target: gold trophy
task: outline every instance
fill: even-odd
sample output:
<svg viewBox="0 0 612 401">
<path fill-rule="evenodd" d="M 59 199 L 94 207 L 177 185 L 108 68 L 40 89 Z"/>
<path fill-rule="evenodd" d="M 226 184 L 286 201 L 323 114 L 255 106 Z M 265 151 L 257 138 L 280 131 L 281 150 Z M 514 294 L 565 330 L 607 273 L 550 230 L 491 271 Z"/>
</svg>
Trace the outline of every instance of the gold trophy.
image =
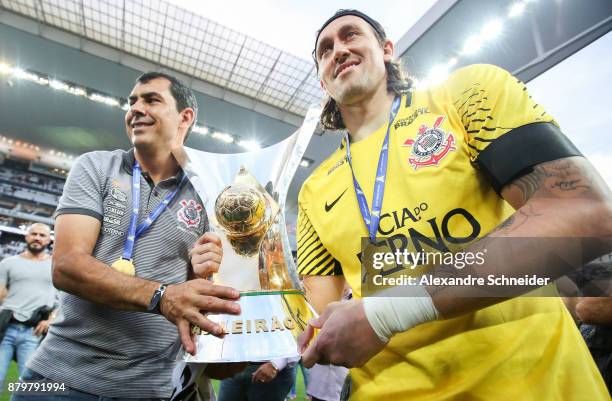
<svg viewBox="0 0 612 401">
<path fill-rule="evenodd" d="M 238 154 L 216 154 L 178 146 L 172 151 L 204 203 L 211 229 L 220 236 L 223 247 L 223 258 L 218 272 L 212 276 L 215 283 L 230 286 L 240 291 L 241 315 L 208 314 L 208 318 L 224 327 L 225 335 L 221 338 L 213 336 L 196 327 L 192 327 L 196 345 L 196 355 L 184 354 L 183 359 L 189 363 L 204 363 L 258 361 L 299 356 L 296 339 L 314 313 L 306 301 L 298 279 L 286 229 L 283 211 L 287 190 L 316 126 L 320 109 L 312 108 L 308 113 L 302 127 L 288 138 L 276 144 L 258 151 Z M 265 189 L 261 182 L 267 183 Z"/>
<path fill-rule="evenodd" d="M 232 247 L 238 255 L 249 257 L 258 254 L 261 243 L 265 234 L 271 223 L 268 203 L 263 193 L 259 192 L 254 185 L 242 184 L 238 183 L 227 187 L 218 197 L 215 203 L 215 214 L 219 225 L 223 228 Z M 246 171 L 243 167 L 238 174 L 247 175 Z"/>
</svg>

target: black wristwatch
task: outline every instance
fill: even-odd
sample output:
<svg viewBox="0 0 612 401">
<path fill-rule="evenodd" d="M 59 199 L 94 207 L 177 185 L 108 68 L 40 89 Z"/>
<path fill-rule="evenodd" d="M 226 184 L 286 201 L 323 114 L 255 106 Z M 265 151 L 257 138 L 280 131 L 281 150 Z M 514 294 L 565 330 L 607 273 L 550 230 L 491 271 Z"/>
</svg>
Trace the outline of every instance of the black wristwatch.
<svg viewBox="0 0 612 401">
<path fill-rule="evenodd" d="M 147 311 L 152 313 L 161 314 L 160 305 L 161 307 L 161 300 L 166 289 L 168 285 L 166 284 L 161 284 L 158 288 L 154 293 L 152 297 L 149 305 L 147 309 Z"/>
</svg>

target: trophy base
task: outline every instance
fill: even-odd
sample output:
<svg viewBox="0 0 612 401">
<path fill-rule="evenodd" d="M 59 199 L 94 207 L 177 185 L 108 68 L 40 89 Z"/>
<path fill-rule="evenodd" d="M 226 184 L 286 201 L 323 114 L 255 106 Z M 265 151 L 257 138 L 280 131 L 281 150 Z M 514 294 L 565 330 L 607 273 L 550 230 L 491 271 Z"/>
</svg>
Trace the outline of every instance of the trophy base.
<svg viewBox="0 0 612 401">
<path fill-rule="evenodd" d="M 273 291 L 254 291 L 242 292 L 239 302 L 241 309 L 241 315 L 207 315 L 210 320 L 222 325 L 226 333 L 222 339 L 204 332 L 196 326 L 191 329 L 195 335 L 196 351 L 196 356 L 185 353 L 183 361 L 190 363 L 252 362 L 281 358 L 295 357 L 299 356 L 296 339 L 298 334 L 303 331 L 307 323 L 314 315 L 313 310 L 306 300 L 303 291 L 297 290 L 277 290 Z"/>
</svg>

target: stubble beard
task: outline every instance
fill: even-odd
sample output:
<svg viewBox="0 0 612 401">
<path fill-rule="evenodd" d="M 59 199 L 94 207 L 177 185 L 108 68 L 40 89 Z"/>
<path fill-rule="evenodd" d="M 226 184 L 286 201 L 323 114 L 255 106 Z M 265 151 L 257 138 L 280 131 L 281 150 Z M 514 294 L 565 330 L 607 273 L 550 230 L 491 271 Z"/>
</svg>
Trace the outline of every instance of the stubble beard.
<svg viewBox="0 0 612 401">
<path fill-rule="evenodd" d="M 380 75 L 376 72 L 367 72 L 359 71 L 359 75 L 355 77 L 347 77 L 350 79 L 342 85 L 339 85 L 337 89 L 337 93 L 332 97 L 339 105 L 348 106 L 354 105 L 369 97 L 374 96 L 383 84 L 386 91 L 387 76 L 385 70 Z"/>
<path fill-rule="evenodd" d="M 44 251 L 46 247 L 41 244 L 27 243 L 26 246 L 27 250 L 32 254 L 35 255 L 41 254 L 40 253 L 44 252 Z M 38 248 L 33 247 L 35 246 L 38 246 Z"/>
<path fill-rule="evenodd" d="M 336 94 L 333 98 L 338 104 L 343 105 L 349 106 L 363 99 L 363 97 L 367 95 L 368 89 L 368 81 L 367 77 L 360 76 L 362 77 L 355 77 L 352 82 L 348 82 L 341 86 Z"/>
</svg>

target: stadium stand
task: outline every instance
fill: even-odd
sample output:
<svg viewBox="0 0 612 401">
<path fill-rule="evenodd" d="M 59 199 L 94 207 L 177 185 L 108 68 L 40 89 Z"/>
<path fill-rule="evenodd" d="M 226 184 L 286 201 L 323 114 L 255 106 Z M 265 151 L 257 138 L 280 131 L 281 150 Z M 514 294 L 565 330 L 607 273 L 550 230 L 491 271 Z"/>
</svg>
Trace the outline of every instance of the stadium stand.
<svg viewBox="0 0 612 401">
<path fill-rule="evenodd" d="M 24 250 L 25 244 L 23 238 L 25 227 L 35 222 L 40 222 L 53 225 L 52 216 L 63 189 L 65 179 L 60 178 L 64 176 L 56 171 L 46 170 L 40 166 L 35 166 L 31 163 L 6 158 L 0 166 L 0 259 L 20 253 Z"/>
</svg>

